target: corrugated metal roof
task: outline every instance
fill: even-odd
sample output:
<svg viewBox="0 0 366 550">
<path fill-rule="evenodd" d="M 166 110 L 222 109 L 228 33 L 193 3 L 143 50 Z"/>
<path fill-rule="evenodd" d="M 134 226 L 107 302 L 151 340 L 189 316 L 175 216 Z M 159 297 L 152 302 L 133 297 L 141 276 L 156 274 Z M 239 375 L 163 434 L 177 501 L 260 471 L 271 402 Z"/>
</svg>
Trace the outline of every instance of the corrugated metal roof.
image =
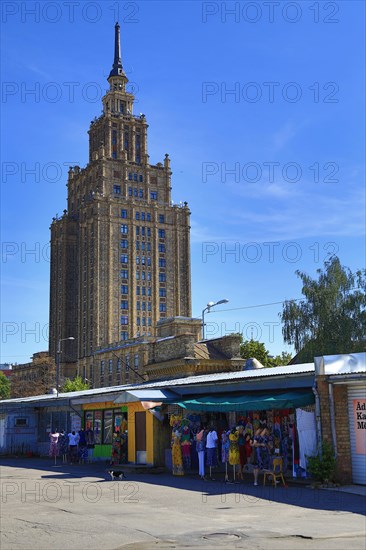
<svg viewBox="0 0 366 550">
<path fill-rule="evenodd" d="M 163 387 L 168 386 L 172 387 L 184 385 L 199 384 L 209 382 L 236 381 L 248 379 L 253 379 L 265 377 L 270 377 L 286 375 L 313 373 L 315 372 L 313 363 L 302 364 L 276 367 L 271 368 L 255 369 L 251 371 L 240 371 L 215 373 L 204 375 L 198 375 L 182 378 L 166 380 L 167 381 L 148 382 L 142 385 L 138 385 L 134 386 L 135 389 L 159 387 Z"/>
<path fill-rule="evenodd" d="M 245 380 L 288 375 L 303 374 L 315 372 L 313 363 L 306 363 L 304 364 L 292 365 L 242 371 L 212 373 L 205 375 L 196 375 L 192 376 L 153 382 L 147 382 L 143 384 L 114 386 L 77 391 L 78 392 L 59 393 L 59 397 L 55 394 L 51 394 L 5 400 L 1 400 L 0 404 L 23 403 L 21 402 L 30 403 L 40 401 L 44 402 L 65 399 L 69 399 L 92 396 L 117 393 L 126 390 L 163 387 L 170 387 L 192 385 L 230 381 L 232 382 Z"/>
<path fill-rule="evenodd" d="M 70 399 L 80 397 L 100 395 L 101 394 L 115 393 L 119 391 L 133 387 L 133 385 L 123 385 L 118 386 L 111 386 L 107 387 L 90 389 L 77 391 L 64 393 L 54 394 L 47 394 L 35 396 L 27 397 L 16 398 L 5 400 L 0 400 L 0 404 L 5 403 L 19 403 L 24 402 L 45 401 L 51 401 L 59 399 Z"/>
</svg>

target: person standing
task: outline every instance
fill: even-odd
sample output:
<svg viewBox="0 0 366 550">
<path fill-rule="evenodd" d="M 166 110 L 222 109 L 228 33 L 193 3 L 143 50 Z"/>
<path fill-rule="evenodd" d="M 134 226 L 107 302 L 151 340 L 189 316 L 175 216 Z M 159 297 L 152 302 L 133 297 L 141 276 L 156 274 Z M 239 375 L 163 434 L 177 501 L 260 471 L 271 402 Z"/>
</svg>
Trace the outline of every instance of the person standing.
<svg viewBox="0 0 366 550">
<path fill-rule="evenodd" d="M 78 458 L 78 448 L 79 436 L 74 430 L 68 434 L 69 444 L 69 448 L 70 462 L 71 464 L 75 464 L 77 462 Z"/>
</svg>

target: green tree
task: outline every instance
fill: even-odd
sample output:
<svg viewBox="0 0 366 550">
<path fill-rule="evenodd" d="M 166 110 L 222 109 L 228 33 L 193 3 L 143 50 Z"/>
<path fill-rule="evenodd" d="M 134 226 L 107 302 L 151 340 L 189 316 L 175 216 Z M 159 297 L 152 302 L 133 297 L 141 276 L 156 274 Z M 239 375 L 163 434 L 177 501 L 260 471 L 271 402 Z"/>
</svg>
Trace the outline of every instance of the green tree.
<svg viewBox="0 0 366 550">
<path fill-rule="evenodd" d="M 342 266 L 338 257 L 334 256 L 324 263 L 324 270 L 317 269 L 318 278 L 314 279 L 299 270 L 295 272 L 303 283 L 302 292 L 305 298 L 299 302 L 293 301 L 286 301 L 280 314 L 283 325 L 282 331 L 285 342 L 294 345 L 299 361 L 312 361 L 314 356 L 364 351 L 365 347 L 366 305 L 366 270 L 360 270 L 352 273 L 349 268 Z"/>
<path fill-rule="evenodd" d="M 5 376 L 3 372 L 0 371 L 0 399 L 9 399 L 10 397 L 10 380 Z"/>
<path fill-rule="evenodd" d="M 281 354 L 269 359 L 270 365 L 268 366 L 284 366 L 288 365 L 292 358 L 292 354 L 291 354 L 287 352 L 282 352 Z"/>
<path fill-rule="evenodd" d="M 283 365 L 287 365 L 291 359 L 291 354 L 284 352 L 280 355 L 275 356 L 270 355 L 270 353 L 265 347 L 264 343 L 252 339 L 250 340 L 244 340 L 240 347 L 240 354 L 244 359 L 254 358 L 258 360 L 263 366 L 267 367 L 271 367 Z"/>
<path fill-rule="evenodd" d="M 72 379 L 67 378 L 63 387 L 61 391 L 64 392 L 68 392 L 79 391 L 89 389 L 89 384 L 83 381 L 83 380 L 80 376 L 76 376 L 75 379 L 71 380 Z"/>
</svg>

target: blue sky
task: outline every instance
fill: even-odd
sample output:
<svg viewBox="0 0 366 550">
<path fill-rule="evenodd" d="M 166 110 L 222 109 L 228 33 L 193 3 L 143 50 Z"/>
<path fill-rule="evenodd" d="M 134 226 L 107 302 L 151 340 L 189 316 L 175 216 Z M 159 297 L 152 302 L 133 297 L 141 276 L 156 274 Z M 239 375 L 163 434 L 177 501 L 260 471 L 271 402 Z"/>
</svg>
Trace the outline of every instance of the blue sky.
<svg viewBox="0 0 366 550">
<path fill-rule="evenodd" d="M 168 152 L 172 161 L 174 202 L 187 201 L 191 209 L 191 243 L 193 315 L 199 317 L 208 301 L 230 300 L 206 317 L 208 338 L 236 331 L 263 341 L 272 354 L 293 350 L 283 342 L 279 315 L 282 300 L 301 297 L 301 284 L 294 271 L 299 269 L 314 276 L 330 253 L 338 253 L 342 263 L 354 270 L 365 266 L 364 103 L 365 93 L 364 2 L 282 2 L 279 6 L 261 2 L 103 2 L 2 2 L 2 10 L 2 282 L 2 329 L 1 362 L 26 362 L 34 352 L 47 349 L 49 292 L 49 227 L 53 217 L 66 207 L 66 181 L 69 164 L 85 165 L 88 157 L 88 130 L 91 119 L 99 115 L 107 77 L 113 61 L 114 22 L 120 20 L 123 64 L 136 98 L 135 113 L 145 112 L 148 121 L 150 162 L 160 162 Z"/>
</svg>

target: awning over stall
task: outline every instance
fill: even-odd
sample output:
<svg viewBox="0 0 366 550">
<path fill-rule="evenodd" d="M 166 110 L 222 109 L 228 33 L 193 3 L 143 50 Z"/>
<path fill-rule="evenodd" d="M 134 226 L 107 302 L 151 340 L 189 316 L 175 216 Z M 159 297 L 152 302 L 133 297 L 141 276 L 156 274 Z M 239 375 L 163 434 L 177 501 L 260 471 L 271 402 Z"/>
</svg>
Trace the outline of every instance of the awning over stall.
<svg viewBox="0 0 366 550">
<path fill-rule="evenodd" d="M 145 390 L 125 390 L 115 399 L 114 403 L 130 403 L 138 401 L 149 402 L 165 402 L 180 399 L 180 397 L 175 393 L 169 390 L 165 389 L 147 389 Z"/>
<path fill-rule="evenodd" d="M 177 401 L 174 403 L 188 410 L 229 412 L 232 411 L 249 411 L 277 409 L 296 408 L 314 403 L 314 396 L 311 390 L 307 390 L 293 391 L 277 393 L 259 393 L 243 394 L 239 395 L 235 394 L 217 394 L 210 396 L 203 396 Z"/>
</svg>

